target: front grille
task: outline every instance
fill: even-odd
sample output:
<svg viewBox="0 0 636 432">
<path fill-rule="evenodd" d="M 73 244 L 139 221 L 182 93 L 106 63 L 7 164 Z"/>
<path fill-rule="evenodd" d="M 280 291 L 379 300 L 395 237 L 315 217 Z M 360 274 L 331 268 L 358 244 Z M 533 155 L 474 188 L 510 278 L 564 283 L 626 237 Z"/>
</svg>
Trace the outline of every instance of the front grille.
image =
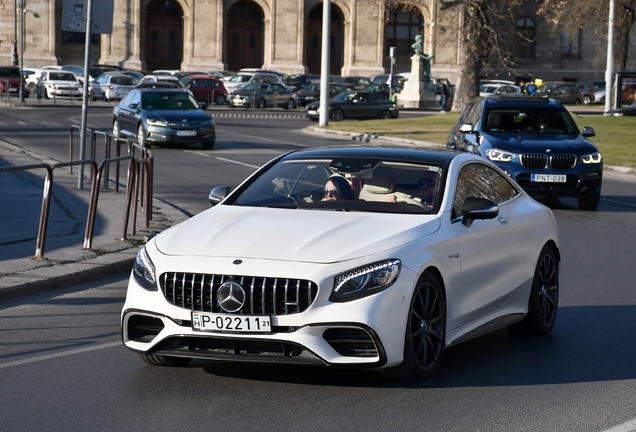
<svg viewBox="0 0 636 432">
<path fill-rule="evenodd" d="M 220 307 L 217 300 L 218 289 L 223 283 L 231 281 L 238 283 L 242 286 L 246 294 L 245 303 L 236 314 L 257 315 L 285 315 L 303 312 L 308 309 L 315 299 L 317 294 L 317 284 L 307 280 L 227 275 L 218 275 L 170 272 L 162 274 L 159 281 L 163 293 L 167 301 L 176 306 L 197 311 L 220 313 L 224 312 Z"/>
<path fill-rule="evenodd" d="M 539 170 L 543 170 L 547 168 L 548 160 L 547 156 L 543 154 L 531 153 L 526 154 L 522 154 L 520 158 L 521 160 L 521 164 L 524 168 L 528 169 Z"/>
<path fill-rule="evenodd" d="M 546 154 L 529 153 L 527 154 L 522 154 L 520 157 L 521 164 L 524 168 L 532 170 L 546 170 L 549 165 L 552 169 L 560 171 L 566 171 L 571 170 L 576 166 L 577 158 L 575 155 L 565 154 L 557 154 L 553 155 L 549 158 Z"/>
<path fill-rule="evenodd" d="M 560 170 L 565 171 L 570 170 L 574 168 L 576 164 L 577 158 L 575 155 L 562 154 L 553 155 L 550 159 L 550 166 L 555 170 Z"/>
<path fill-rule="evenodd" d="M 193 129 L 200 129 L 202 125 L 202 122 L 198 121 L 194 121 L 196 122 L 170 122 L 168 123 L 168 127 L 172 129 L 186 130 Z"/>
<path fill-rule="evenodd" d="M 324 332 L 323 337 L 332 347 L 335 351 L 344 356 L 357 357 L 378 357 L 378 350 L 370 335 L 365 331 L 361 329 L 345 328 L 331 328 Z"/>
</svg>

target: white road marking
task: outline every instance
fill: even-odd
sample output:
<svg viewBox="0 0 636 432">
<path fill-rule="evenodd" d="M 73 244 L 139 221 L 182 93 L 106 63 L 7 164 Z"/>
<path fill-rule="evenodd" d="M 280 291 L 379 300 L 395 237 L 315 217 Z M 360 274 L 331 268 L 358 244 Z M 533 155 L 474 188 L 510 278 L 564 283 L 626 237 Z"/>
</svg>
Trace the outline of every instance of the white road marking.
<svg viewBox="0 0 636 432">
<path fill-rule="evenodd" d="M 0 364 L 0 369 L 31 363 L 61 357 L 99 350 L 109 348 L 116 346 L 122 345 L 122 341 L 117 341 L 119 342 L 115 342 L 88 347 L 72 350 L 36 357 Z"/>
<path fill-rule="evenodd" d="M 254 165 L 249 164 L 237 161 L 219 157 L 215 158 L 222 161 L 223 161 L 232 163 L 249 167 L 257 169 L 258 168 L 260 168 L 260 166 Z"/>
<path fill-rule="evenodd" d="M 632 432 L 636 431 L 636 418 L 622 424 L 606 430 L 602 432 Z"/>
</svg>

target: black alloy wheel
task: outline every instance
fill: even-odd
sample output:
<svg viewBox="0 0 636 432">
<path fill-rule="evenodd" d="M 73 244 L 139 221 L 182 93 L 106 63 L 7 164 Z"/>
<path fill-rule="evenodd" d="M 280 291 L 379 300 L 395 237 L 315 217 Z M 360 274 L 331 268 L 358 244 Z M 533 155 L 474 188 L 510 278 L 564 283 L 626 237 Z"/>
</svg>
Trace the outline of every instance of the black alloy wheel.
<svg viewBox="0 0 636 432">
<path fill-rule="evenodd" d="M 337 109 L 335 110 L 334 110 L 331 116 L 331 120 L 335 122 L 339 122 L 343 120 L 344 118 L 344 114 L 342 110 L 338 109 Z"/>
<path fill-rule="evenodd" d="M 399 366 L 385 370 L 385 374 L 392 378 L 406 380 L 419 380 L 426 379 L 434 375 L 440 364 L 445 343 L 446 321 L 446 308 L 444 291 L 438 279 L 431 272 L 425 272 L 421 277 L 410 304 L 405 335 L 403 361 Z"/>
<path fill-rule="evenodd" d="M 578 201 L 578 205 L 581 210 L 593 211 L 597 209 L 600 203 L 600 192 L 599 194 L 579 196 Z"/>
<path fill-rule="evenodd" d="M 559 265 L 554 251 L 551 246 L 545 245 L 542 250 L 536 266 L 528 306 L 528 312 L 523 320 L 508 327 L 509 331 L 514 334 L 519 334 L 531 336 L 541 336 L 549 334 L 552 331 L 556 318 L 558 306 L 559 288 Z"/>
<path fill-rule="evenodd" d="M 391 119 L 392 117 L 392 116 L 390 112 L 391 111 L 385 110 L 380 114 L 380 119 Z"/>
</svg>

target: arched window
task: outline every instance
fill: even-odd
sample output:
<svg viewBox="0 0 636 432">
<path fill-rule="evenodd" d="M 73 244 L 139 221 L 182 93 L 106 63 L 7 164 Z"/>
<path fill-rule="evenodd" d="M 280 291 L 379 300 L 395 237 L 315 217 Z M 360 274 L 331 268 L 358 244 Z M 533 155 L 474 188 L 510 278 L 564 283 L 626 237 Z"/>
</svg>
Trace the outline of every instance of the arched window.
<svg viewBox="0 0 636 432">
<path fill-rule="evenodd" d="M 407 12 L 399 8 L 389 12 L 388 21 L 385 27 L 385 40 L 384 67 L 388 70 L 390 66 L 389 47 L 395 47 L 396 68 L 406 71 L 410 70 L 410 56 L 413 54 L 411 49 L 415 36 L 419 34 L 424 36 L 422 15 L 418 12 L 412 11 Z"/>
<path fill-rule="evenodd" d="M 515 55 L 520 58 L 535 58 L 535 49 L 534 49 L 536 34 L 536 27 L 534 22 L 531 18 L 523 17 L 516 22 Z"/>
</svg>

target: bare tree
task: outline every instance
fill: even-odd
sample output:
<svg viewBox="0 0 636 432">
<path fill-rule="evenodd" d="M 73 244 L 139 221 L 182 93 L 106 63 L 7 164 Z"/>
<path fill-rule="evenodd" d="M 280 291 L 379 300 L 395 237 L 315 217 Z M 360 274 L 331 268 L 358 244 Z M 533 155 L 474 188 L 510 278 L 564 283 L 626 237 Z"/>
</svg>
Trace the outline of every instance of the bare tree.
<svg viewBox="0 0 636 432">
<path fill-rule="evenodd" d="M 541 0 L 541 4 L 537 12 L 556 27 L 573 30 L 580 29 L 589 29 L 601 37 L 607 35 L 607 30 L 609 7 L 610 0 Z M 636 18 L 636 0 L 616 0 L 615 6 L 614 29 L 615 36 L 614 47 L 614 65 L 619 70 L 625 70 L 629 52 L 629 35 Z M 599 51 L 600 60 L 604 59 L 605 53 Z"/>
</svg>

